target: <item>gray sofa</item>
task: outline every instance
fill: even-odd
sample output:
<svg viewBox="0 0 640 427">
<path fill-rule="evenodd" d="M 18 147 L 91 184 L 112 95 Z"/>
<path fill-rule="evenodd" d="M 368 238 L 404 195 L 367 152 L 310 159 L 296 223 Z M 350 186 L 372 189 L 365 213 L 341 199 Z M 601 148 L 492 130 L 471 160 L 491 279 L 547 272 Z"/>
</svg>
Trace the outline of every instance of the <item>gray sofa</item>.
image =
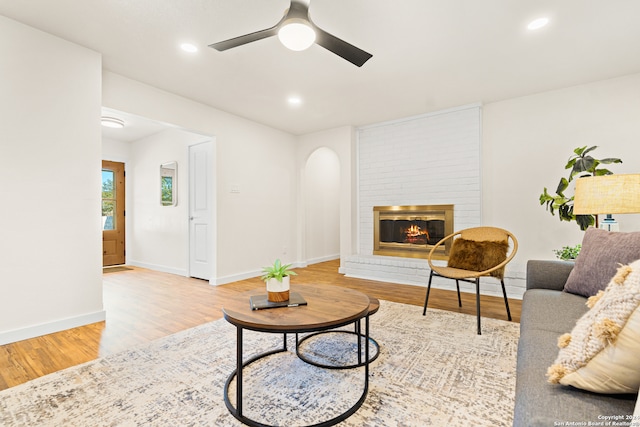
<svg viewBox="0 0 640 427">
<path fill-rule="evenodd" d="M 558 354 L 557 338 L 564 333 L 571 332 L 576 322 L 588 309 L 585 304 L 587 298 L 563 292 L 563 287 L 574 265 L 572 262 L 558 261 L 542 261 L 530 260 L 527 265 L 527 289 L 523 298 L 519 341 L 518 346 L 515 407 L 513 427 L 529 426 L 598 425 L 593 423 L 605 422 L 604 416 L 632 415 L 638 395 L 605 395 L 588 392 L 568 386 L 554 385 L 547 383 L 545 375 L 548 367 L 553 364 Z M 618 422 L 629 422 L 623 417 Z"/>
</svg>

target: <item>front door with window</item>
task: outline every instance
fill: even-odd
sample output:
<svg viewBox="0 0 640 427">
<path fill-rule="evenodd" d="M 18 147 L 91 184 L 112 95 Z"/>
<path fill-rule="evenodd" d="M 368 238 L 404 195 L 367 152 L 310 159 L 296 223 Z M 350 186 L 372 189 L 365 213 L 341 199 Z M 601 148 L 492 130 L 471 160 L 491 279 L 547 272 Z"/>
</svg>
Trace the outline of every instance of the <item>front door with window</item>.
<svg viewBox="0 0 640 427">
<path fill-rule="evenodd" d="M 103 266 L 119 265 L 125 263 L 125 182 L 124 163 L 106 161 L 102 161 L 102 219 L 103 241 Z"/>
</svg>

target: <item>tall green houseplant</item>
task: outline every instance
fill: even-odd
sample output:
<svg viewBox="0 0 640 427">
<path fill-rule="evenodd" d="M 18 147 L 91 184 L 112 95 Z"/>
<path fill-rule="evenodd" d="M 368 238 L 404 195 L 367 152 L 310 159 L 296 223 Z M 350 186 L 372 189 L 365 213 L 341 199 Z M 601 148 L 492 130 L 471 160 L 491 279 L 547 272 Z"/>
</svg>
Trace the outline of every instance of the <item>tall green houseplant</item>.
<svg viewBox="0 0 640 427">
<path fill-rule="evenodd" d="M 596 159 L 588 154 L 597 148 L 597 146 L 592 146 L 588 148 L 584 146 L 575 149 L 573 154 L 569 159 L 564 169 L 572 169 L 568 178 L 562 177 L 557 187 L 555 195 L 549 194 L 546 186 L 539 199 L 541 205 L 546 205 L 546 208 L 553 216 L 557 210 L 560 221 L 576 221 L 581 230 L 585 230 L 591 225 L 595 225 L 595 219 L 593 215 L 573 215 L 573 206 L 574 196 L 569 196 L 565 193 L 574 177 L 595 176 L 599 176 L 613 174 L 608 169 L 600 167 L 600 165 L 607 164 L 622 163 L 622 159 L 614 158 Z"/>
</svg>

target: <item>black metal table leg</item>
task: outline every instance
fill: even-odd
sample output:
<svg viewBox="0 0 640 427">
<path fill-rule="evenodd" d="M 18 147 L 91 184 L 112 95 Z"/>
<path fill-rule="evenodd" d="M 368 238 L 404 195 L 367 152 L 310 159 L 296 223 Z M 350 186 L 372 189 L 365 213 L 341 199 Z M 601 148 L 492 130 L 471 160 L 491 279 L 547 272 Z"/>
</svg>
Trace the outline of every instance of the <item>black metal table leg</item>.
<svg viewBox="0 0 640 427">
<path fill-rule="evenodd" d="M 480 302 L 480 291 L 479 278 L 475 278 L 476 288 L 476 300 L 477 322 L 477 334 L 481 336 L 481 323 Z"/>
<path fill-rule="evenodd" d="M 362 365 L 362 359 L 361 355 L 362 349 L 361 338 L 360 340 L 361 334 L 361 320 L 358 320 L 356 324 L 357 347 L 358 357 L 358 365 Z"/>
<path fill-rule="evenodd" d="M 242 388 L 243 354 L 243 328 L 238 326 L 237 329 L 237 357 L 236 380 L 236 410 L 239 417 L 242 417 Z"/>
<path fill-rule="evenodd" d="M 255 356 L 243 363 L 243 328 L 240 326 L 236 326 L 237 330 L 237 367 L 228 377 L 225 383 L 224 392 L 224 401 L 227 408 L 233 416 L 245 424 L 253 426 L 265 426 L 265 424 L 259 423 L 247 418 L 243 414 L 243 406 L 242 402 L 243 390 L 243 368 L 254 362 L 270 355 L 287 351 L 286 334 L 284 334 L 284 340 L 282 348 L 269 351 Z M 229 398 L 229 390 L 231 383 L 234 378 L 236 379 L 236 403 L 235 408 Z"/>
</svg>

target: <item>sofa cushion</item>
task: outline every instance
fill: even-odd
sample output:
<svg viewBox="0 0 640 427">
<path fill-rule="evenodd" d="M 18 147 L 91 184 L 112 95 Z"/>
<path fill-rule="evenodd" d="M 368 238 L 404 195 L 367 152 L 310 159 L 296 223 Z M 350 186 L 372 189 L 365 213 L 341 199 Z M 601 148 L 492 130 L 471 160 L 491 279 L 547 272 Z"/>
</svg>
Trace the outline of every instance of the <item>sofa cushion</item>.
<svg viewBox="0 0 640 427">
<path fill-rule="evenodd" d="M 587 299 L 581 296 L 562 292 L 544 289 L 532 289 L 524 293 L 521 314 L 521 330 L 528 328 L 538 329 L 553 332 L 556 337 L 573 329 L 577 320 L 589 310 L 586 304 Z M 558 350 L 554 339 L 553 358 L 555 358 Z M 530 299 L 534 303 L 528 303 Z M 562 306 L 562 310 L 557 308 Z"/>
<path fill-rule="evenodd" d="M 630 415 L 633 411 L 636 395 L 612 395 L 598 394 L 566 386 L 549 384 L 546 380 L 545 373 L 548 367 L 553 361 L 557 352 L 556 342 L 558 333 L 535 329 L 534 324 L 521 336 L 518 345 L 515 409 L 513 426 L 520 427 L 548 427 L 561 424 L 553 424 L 565 421 L 573 421 L 598 423 L 602 421 L 598 416 L 605 415 Z M 542 306 L 538 302 L 531 298 L 529 302 L 536 302 L 535 306 Z M 560 311 L 561 307 L 555 307 Z"/>
<path fill-rule="evenodd" d="M 627 264 L 640 258 L 640 232 L 623 233 L 619 232 L 612 232 L 591 227 L 586 230 L 582 243 L 582 249 L 575 261 L 575 265 L 569 276 L 565 285 L 564 291 L 588 297 L 595 295 L 599 290 L 603 290 L 607 285 L 609 281 L 615 274 L 619 264 Z"/>
<path fill-rule="evenodd" d="M 636 393 L 640 387 L 640 314 L 640 259 L 627 266 L 622 266 L 607 287 L 605 291 L 590 299 L 591 309 L 578 320 L 571 333 L 560 336 L 559 343 L 561 349 L 555 362 L 548 370 L 549 381 L 601 393 Z"/>
</svg>

